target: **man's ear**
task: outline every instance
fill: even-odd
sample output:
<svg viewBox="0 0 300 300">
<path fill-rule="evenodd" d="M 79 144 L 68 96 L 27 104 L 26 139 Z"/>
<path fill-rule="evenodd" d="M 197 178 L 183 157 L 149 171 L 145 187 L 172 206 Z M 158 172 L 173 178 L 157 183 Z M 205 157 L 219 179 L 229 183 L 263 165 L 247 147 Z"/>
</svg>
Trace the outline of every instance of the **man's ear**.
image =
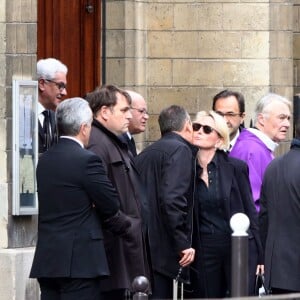
<svg viewBox="0 0 300 300">
<path fill-rule="evenodd" d="M 187 121 L 185 124 L 186 130 L 188 133 L 193 133 L 193 129 L 191 121 Z"/>
<path fill-rule="evenodd" d="M 246 115 L 244 111 L 241 115 L 241 120 L 240 124 L 241 124 L 245 121 L 245 117 Z"/>
<path fill-rule="evenodd" d="M 101 119 L 107 121 L 109 117 L 110 113 L 111 115 L 111 111 L 110 107 L 106 106 L 102 106 L 97 112 L 96 115 L 96 119 Z"/>
<path fill-rule="evenodd" d="M 45 79 L 39 79 L 38 82 L 38 87 L 40 91 L 44 91 L 45 89 Z"/>
<path fill-rule="evenodd" d="M 257 121 L 259 125 L 263 127 L 264 125 L 265 118 L 263 114 L 261 113 L 259 113 L 257 117 Z"/>
<path fill-rule="evenodd" d="M 191 121 L 187 121 L 184 126 L 183 132 L 185 139 L 189 141 L 191 144 L 193 141 L 193 130 Z"/>
</svg>

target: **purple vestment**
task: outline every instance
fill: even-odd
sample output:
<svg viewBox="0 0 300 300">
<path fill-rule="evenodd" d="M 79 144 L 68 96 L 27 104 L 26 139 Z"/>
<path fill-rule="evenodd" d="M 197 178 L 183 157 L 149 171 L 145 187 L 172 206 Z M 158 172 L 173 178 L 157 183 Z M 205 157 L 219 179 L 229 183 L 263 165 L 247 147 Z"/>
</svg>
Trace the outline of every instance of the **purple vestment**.
<svg viewBox="0 0 300 300">
<path fill-rule="evenodd" d="M 230 152 L 229 156 L 231 156 L 245 161 L 249 168 L 249 178 L 252 190 L 252 193 L 255 205 L 257 211 L 259 211 L 259 203 L 260 191 L 262 183 L 264 173 L 268 165 L 274 157 L 272 152 L 260 138 L 246 129 L 244 129 L 240 134 L 235 144 Z"/>
</svg>

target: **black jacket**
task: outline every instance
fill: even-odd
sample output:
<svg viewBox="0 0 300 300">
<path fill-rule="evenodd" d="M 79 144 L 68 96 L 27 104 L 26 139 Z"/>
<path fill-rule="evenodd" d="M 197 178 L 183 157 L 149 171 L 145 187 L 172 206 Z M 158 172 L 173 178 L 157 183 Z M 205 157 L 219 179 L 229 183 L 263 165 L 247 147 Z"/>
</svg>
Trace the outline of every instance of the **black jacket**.
<svg viewBox="0 0 300 300">
<path fill-rule="evenodd" d="M 104 248 L 101 220 L 107 223 L 108 228 L 118 234 L 125 234 L 131 224 L 128 218 L 119 213 L 119 201 L 117 193 L 108 179 L 100 159 L 92 153 L 84 149 L 75 141 L 69 139 L 61 138 L 58 143 L 52 147 L 40 157 L 37 168 L 37 181 L 39 208 L 38 225 L 38 239 L 30 277 L 37 278 L 63 277 L 76 278 L 90 278 L 109 275 L 109 270 L 107 264 L 107 259 Z"/>
<path fill-rule="evenodd" d="M 265 246 L 265 272 L 266 286 L 269 287 L 277 288 L 300 292 L 300 254 L 299 250 L 300 230 L 300 140 L 294 138 L 291 148 L 289 152 L 273 160 L 267 168 L 264 177 L 261 191 L 260 202 L 261 208 L 259 218 L 262 241 Z"/>
<path fill-rule="evenodd" d="M 178 274 L 179 268 L 180 252 L 185 249 L 190 248 L 192 243 L 192 231 L 194 198 L 195 168 L 195 155 L 198 149 L 189 143 L 176 133 L 172 132 L 166 134 L 159 140 L 148 147 L 138 155 L 135 159 L 136 166 L 140 173 L 142 181 L 146 189 L 149 209 L 149 222 L 148 229 L 150 248 L 152 266 L 153 270 L 171 278 L 175 278 Z M 184 281 L 188 280 L 188 274 L 184 269 L 180 279 Z"/>
<path fill-rule="evenodd" d="M 120 140 L 117 136 L 103 126 L 96 120 L 94 119 L 88 148 L 93 152 L 100 157 L 107 171 L 108 176 L 112 182 L 118 193 L 120 198 L 120 210 L 130 217 L 132 221 L 131 231 L 134 235 L 134 239 L 129 241 L 114 235 L 109 231 L 104 231 L 105 243 L 105 248 L 108 255 L 108 262 L 111 272 L 111 276 L 102 283 L 102 290 L 108 291 L 118 289 L 131 289 L 133 279 L 137 276 L 143 275 L 150 279 L 145 240 L 143 232 L 143 225 L 147 216 L 146 209 L 144 205 L 144 196 L 141 190 L 139 179 L 132 160 L 129 155 L 127 145 Z"/>
</svg>

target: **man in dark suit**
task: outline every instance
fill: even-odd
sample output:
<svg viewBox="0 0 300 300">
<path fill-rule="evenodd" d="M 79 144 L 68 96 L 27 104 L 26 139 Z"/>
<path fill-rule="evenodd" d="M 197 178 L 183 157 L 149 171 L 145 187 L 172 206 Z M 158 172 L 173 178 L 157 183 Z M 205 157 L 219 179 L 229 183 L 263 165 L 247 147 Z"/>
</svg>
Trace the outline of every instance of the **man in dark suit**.
<svg viewBox="0 0 300 300">
<path fill-rule="evenodd" d="M 299 246 L 300 232 L 300 186 L 299 182 L 300 174 L 300 121 L 298 119 L 296 129 L 296 138 L 292 140 L 291 148 L 289 152 L 273 160 L 266 169 L 263 180 L 260 198 L 260 213 L 259 217 L 261 237 L 265 251 L 265 283 L 266 287 L 272 290 L 272 294 L 279 294 L 296 292 L 300 292 L 300 270 L 299 266 L 300 258 Z"/>
<path fill-rule="evenodd" d="M 38 95 L 39 95 L 38 109 L 39 129 L 39 153 L 42 153 L 46 151 L 55 143 L 57 143 L 58 137 L 55 122 L 55 115 L 54 113 L 57 106 L 67 94 L 67 80 L 66 78 L 68 70 L 64 64 L 58 60 L 53 58 L 49 58 L 45 59 L 40 59 L 37 63 Z"/>
<path fill-rule="evenodd" d="M 92 113 L 87 102 L 80 98 L 74 98 L 63 101 L 58 107 L 56 112 L 58 128 L 61 136 L 58 143 L 40 157 L 37 168 L 37 181 L 39 206 L 38 239 L 30 277 L 39 279 L 42 300 L 69 300 L 73 299 L 90 300 L 97 300 L 101 299 L 100 293 L 101 279 L 110 275 L 103 243 L 102 225 L 113 234 L 117 234 L 129 242 L 132 241 L 131 220 L 119 210 L 119 199 L 117 193 L 108 178 L 99 157 L 83 148 L 88 144 L 91 129 Z"/>
</svg>

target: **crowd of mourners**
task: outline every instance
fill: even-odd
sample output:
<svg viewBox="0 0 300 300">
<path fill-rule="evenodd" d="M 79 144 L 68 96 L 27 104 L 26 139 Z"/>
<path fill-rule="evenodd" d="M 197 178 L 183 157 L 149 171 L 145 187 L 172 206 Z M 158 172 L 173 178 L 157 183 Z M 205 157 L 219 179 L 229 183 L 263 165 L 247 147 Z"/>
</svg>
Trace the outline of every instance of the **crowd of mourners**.
<svg viewBox="0 0 300 300">
<path fill-rule="evenodd" d="M 161 137 L 142 150 L 135 135 L 153 130 L 155 118 L 148 124 L 149 115 L 145 98 L 135 91 L 124 90 L 114 85 L 103 85 L 81 97 L 67 98 L 67 67 L 57 59 L 49 58 L 38 61 L 37 72 L 39 91 L 39 160 L 36 172 L 39 206 L 38 239 L 30 277 L 39 279 L 42 300 L 72 300 L 128 299 L 133 295 L 132 282 L 136 276 L 146 276 L 149 281 L 149 299 L 172 299 L 174 291 L 174 282 L 179 282 L 185 298 L 222 298 L 231 296 L 231 237 L 230 218 L 237 213 L 244 213 L 251 220 L 248 232 L 248 289 L 249 295 L 256 295 L 255 283 L 258 274 L 264 274 L 266 293 L 279 294 L 300 291 L 300 256 L 297 246 L 300 233 L 300 123 L 295 126 L 295 136 L 287 153 L 274 159 L 274 152 L 279 143 L 287 139 L 290 132 L 291 104 L 288 99 L 271 92 L 257 101 L 249 129 L 245 125 L 245 98 L 239 91 L 222 90 L 212 98 L 212 110 L 192 112 L 193 119 L 184 107 L 173 104 L 159 111 L 158 121 Z"/>
</svg>

